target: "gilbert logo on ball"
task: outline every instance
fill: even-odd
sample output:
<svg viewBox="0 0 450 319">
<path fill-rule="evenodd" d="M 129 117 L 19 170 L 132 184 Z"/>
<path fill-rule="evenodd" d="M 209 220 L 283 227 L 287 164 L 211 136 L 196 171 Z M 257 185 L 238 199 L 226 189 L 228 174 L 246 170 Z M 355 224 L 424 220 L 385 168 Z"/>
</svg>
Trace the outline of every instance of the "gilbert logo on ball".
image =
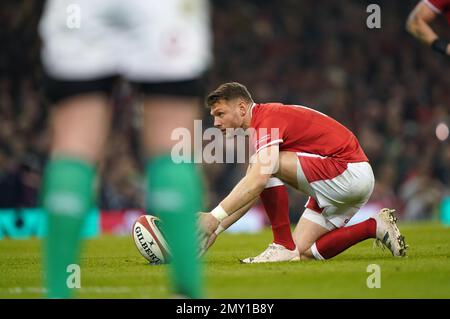
<svg viewBox="0 0 450 319">
<path fill-rule="evenodd" d="M 167 263 L 170 258 L 170 252 L 167 243 L 158 226 L 160 222 L 159 218 L 149 215 L 141 215 L 136 221 L 133 226 L 133 236 L 135 244 L 142 256 L 152 264 L 160 264 Z"/>
</svg>

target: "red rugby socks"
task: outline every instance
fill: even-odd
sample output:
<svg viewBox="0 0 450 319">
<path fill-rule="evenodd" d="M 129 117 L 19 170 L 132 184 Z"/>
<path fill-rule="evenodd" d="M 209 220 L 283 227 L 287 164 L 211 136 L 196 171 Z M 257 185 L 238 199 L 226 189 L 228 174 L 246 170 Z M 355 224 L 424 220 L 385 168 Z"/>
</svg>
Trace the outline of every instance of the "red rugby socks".
<svg viewBox="0 0 450 319">
<path fill-rule="evenodd" d="M 296 246 L 293 240 L 290 225 L 289 211 L 288 194 L 285 186 L 279 181 L 276 186 L 266 188 L 260 195 L 263 204 L 268 217 L 271 223 L 274 240 L 274 243 L 282 245 L 292 251 Z M 272 180 L 278 180 L 276 179 L 271 179 Z"/>
<path fill-rule="evenodd" d="M 311 247 L 311 251 L 316 259 L 329 259 L 339 254 L 354 245 L 369 238 L 376 238 L 376 221 L 371 218 L 363 222 L 354 225 L 333 230 L 320 237 Z"/>
</svg>

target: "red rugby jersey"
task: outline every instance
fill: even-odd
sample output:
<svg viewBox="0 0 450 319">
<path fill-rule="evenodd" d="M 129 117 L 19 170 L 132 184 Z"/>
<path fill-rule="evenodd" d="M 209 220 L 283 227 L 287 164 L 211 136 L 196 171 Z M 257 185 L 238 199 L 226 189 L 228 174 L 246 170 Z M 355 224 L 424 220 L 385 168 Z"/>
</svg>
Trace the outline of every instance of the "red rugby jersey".
<svg viewBox="0 0 450 319">
<path fill-rule="evenodd" d="M 449 25 L 450 23 L 450 0 L 423 0 L 424 3 L 433 11 L 438 14 L 442 14 L 445 18 L 447 21 Z"/>
<path fill-rule="evenodd" d="M 357 139 L 351 131 L 337 121 L 322 113 L 312 109 L 303 106 L 291 105 L 286 105 L 279 103 L 268 103 L 266 104 L 255 104 L 252 108 L 252 115 L 250 127 L 256 130 L 253 139 L 256 151 L 273 144 L 279 144 L 280 151 L 286 151 L 306 153 L 326 157 L 331 157 L 347 163 L 369 161 L 362 149 Z"/>
</svg>

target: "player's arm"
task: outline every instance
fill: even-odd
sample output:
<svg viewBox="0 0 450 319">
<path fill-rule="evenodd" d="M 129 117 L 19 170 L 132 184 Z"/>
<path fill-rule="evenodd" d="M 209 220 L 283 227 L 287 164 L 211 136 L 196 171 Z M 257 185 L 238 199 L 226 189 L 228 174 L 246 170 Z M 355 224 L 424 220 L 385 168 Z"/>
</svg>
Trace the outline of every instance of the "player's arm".
<svg viewBox="0 0 450 319">
<path fill-rule="evenodd" d="M 212 246 L 219 234 L 226 230 L 227 229 L 237 221 L 244 215 L 248 212 L 248 211 L 254 204 L 257 200 L 256 198 L 255 200 L 249 203 L 237 211 L 233 214 L 227 217 L 221 222 L 217 228 L 209 237 L 206 241 L 206 244 L 202 248 L 200 256 L 201 255 L 202 255 Z"/>
<path fill-rule="evenodd" d="M 255 203 L 258 199 L 258 197 L 257 197 L 252 201 L 250 202 L 240 209 L 224 219 L 220 224 L 220 225 L 225 231 L 227 229 L 243 216 L 246 214 Z"/>
<path fill-rule="evenodd" d="M 220 223 L 219 228 L 220 228 L 219 233 L 227 229 L 237 221 L 248 212 L 253 205 L 254 205 L 258 198 L 255 198 L 255 199 L 247 204 L 231 215 L 227 217 Z M 246 175 L 249 173 L 252 166 L 251 162 L 248 166 L 246 171 Z"/>
<path fill-rule="evenodd" d="M 428 5 L 421 1 L 416 6 L 410 14 L 407 20 L 406 27 L 407 31 L 411 34 L 417 39 L 429 46 L 431 46 L 435 50 L 446 55 L 450 55 L 450 44 L 443 40 L 439 38 L 430 25 L 437 15 Z"/>
<path fill-rule="evenodd" d="M 257 200 L 256 198 L 255 200 L 249 203 L 240 209 L 230 216 L 226 217 L 219 225 L 215 231 L 210 235 L 208 239 L 204 238 L 206 243 L 201 249 L 201 254 L 199 255 L 203 255 L 215 241 L 219 234 L 226 230 L 227 229 L 237 221 L 244 215 L 248 212 L 248 211 L 254 204 Z M 247 175 L 250 170 L 252 164 L 250 163 L 247 168 L 246 173 Z"/>
<path fill-rule="evenodd" d="M 231 193 L 210 213 L 200 215 L 200 224 L 204 233 L 208 236 L 212 234 L 217 228 L 220 222 L 236 213 L 244 214 L 246 208 L 249 209 L 255 200 L 257 200 L 260 194 L 264 189 L 269 179 L 278 169 L 279 153 L 279 145 L 271 145 L 260 150 L 255 156 L 252 164 L 247 174 L 234 188 Z"/>
</svg>

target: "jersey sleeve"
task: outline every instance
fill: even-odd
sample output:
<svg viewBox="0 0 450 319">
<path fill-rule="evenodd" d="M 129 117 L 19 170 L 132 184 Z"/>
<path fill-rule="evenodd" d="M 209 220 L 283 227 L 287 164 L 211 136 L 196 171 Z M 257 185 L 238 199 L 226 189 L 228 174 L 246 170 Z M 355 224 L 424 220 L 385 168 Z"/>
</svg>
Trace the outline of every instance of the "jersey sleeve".
<svg viewBox="0 0 450 319">
<path fill-rule="evenodd" d="M 448 0 L 423 0 L 424 3 L 434 12 L 440 14 L 444 11 L 449 9 L 450 5 L 450 1 Z"/>
<path fill-rule="evenodd" d="M 262 149 L 275 144 L 281 144 L 284 140 L 283 136 L 285 132 L 285 127 L 282 122 L 273 117 L 268 116 L 261 120 L 259 124 L 255 127 L 254 138 L 254 145 L 255 153 L 257 153 Z"/>
</svg>

